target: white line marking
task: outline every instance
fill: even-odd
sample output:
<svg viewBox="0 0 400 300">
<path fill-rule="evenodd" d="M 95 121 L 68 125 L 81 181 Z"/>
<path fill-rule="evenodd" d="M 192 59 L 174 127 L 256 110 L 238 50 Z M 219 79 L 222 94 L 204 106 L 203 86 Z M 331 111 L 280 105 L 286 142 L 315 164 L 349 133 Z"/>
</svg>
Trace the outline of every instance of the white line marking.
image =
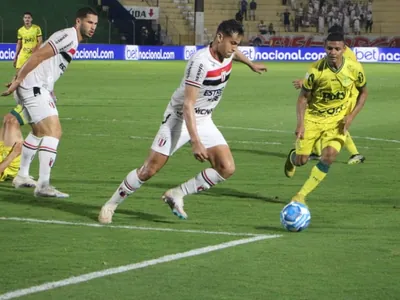
<svg viewBox="0 0 400 300">
<path fill-rule="evenodd" d="M 208 234 L 217 235 L 240 236 L 260 236 L 264 234 L 242 233 L 215 231 L 194 230 L 188 229 L 179 229 L 169 228 L 147 227 L 134 226 L 122 225 L 104 225 L 96 223 L 89 223 L 73 222 L 58 220 L 48 220 L 27 218 L 11 217 L 0 217 L 0 221 L 13 221 L 29 223 L 55 224 L 60 225 L 83 226 L 90 227 L 99 227 L 121 229 L 138 230 L 149 231 L 153 231 L 176 232 L 185 233 Z"/>
<path fill-rule="evenodd" d="M 235 130 L 256 131 L 263 132 L 290 133 L 290 134 L 294 133 L 293 131 L 285 130 L 274 129 L 258 128 L 245 127 L 223 126 L 218 126 L 216 127 Z M 93 120 L 85 118 L 60 118 L 60 120 L 73 121 L 84 121 L 95 122 L 93 121 L 105 123 L 106 122 L 129 123 L 139 123 L 137 122 L 143 123 L 143 120 L 123 120 L 111 119 L 97 120 Z M 400 140 L 392 139 L 388 139 L 371 137 L 355 136 L 351 136 L 354 138 L 358 139 L 362 139 L 374 141 L 379 141 L 393 143 L 400 143 Z M 106 136 L 108 135 L 103 135 Z M 259 142 L 262 143 L 264 142 Z"/>
<path fill-rule="evenodd" d="M 207 253 L 241 245 L 251 243 L 262 240 L 271 239 L 280 237 L 280 235 L 263 235 L 254 237 L 237 240 L 210 246 L 208 246 L 180 253 L 164 256 L 154 259 L 141 262 L 104 270 L 71 277 L 62 280 L 44 283 L 44 284 L 8 292 L 0 296 L 0 300 L 6 300 L 15 298 L 35 293 L 46 291 L 65 286 L 89 281 L 94 279 L 139 269 L 148 267 L 159 264 L 173 261 L 189 257 L 201 255 Z"/>
<path fill-rule="evenodd" d="M 234 140 L 230 141 L 226 141 L 231 144 L 233 143 L 246 144 L 254 144 L 273 145 L 280 145 L 283 143 L 277 142 L 257 141 L 245 141 L 237 140 Z M 95 134 L 89 133 L 78 133 L 80 134 L 75 134 L 75 136 L 85 136 L 104 137 L 109 137 L 112 135 L 108 134 L 101 134 L 93 133 Z M 133 139 L 146 140 L 152 140 L 155 139 L 151 137 L 139 136 L 130 136 L 129 138 Z"/>
</svg>

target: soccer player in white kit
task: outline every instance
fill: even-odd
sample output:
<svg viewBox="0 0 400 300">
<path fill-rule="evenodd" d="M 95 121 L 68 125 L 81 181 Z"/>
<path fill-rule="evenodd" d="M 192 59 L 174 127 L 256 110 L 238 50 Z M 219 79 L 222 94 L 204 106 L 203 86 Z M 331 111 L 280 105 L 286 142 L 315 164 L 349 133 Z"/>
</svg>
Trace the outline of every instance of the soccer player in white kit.
<svg viewBox="0 0 400 300">
<path fill-rule="evenodd" d="M 264 65 L 252 63 L 237 49 L 243 36 L 243 29 L 241 24 L 234 20 L 228 20 L 222 22 L 218 27 L 214 41 L 208 46 L 196 52 L 188 62 L 182 82 L 171 98 L 164 115 L 162 123 L 152 145 L 150 153 L 142 166 L 130 172 L 122 182 L 112 196 L 103 206 L 98 217 L 99 222 L 104 224 L 111 223 L 114 212 L 118 205 L 160 170 L 167 162 L 170 156 L 185 144 L 190 141 L 195 158 L 201 162 L 209 160 L 211 167 L 204 170 L 186 182 L 165 192 L 162 198 L 170 207 L 173 213 L 181 219 L 186 219 L 187 215 L 184 210 L 183 198 L 187 195 L 196 193 L 206 190 L 230 177 L 235 172 L 235 164 L 229 146 L 211 118 L 213 110 L 218 104 L 231 73 L 233 59 L 240 61 L 250 67 L 254 72 L 261 73 L 267 70 Z"/>
<path fill-rule="evenodd" d="M 50 174 L 56 158 L 58 145 L 62 133 L 56 104 L 51 94 L 55 83 L 65 71 L 70 63 L 77 49 L 79 42 L 86 38 L 93 37 L 98 21 L 97 13 L 92 9 L 88 7 L 77 10 L 75 27 L 68 28 L 55 32 L 42 46 L 39 50 L 35 51 L 19 72 L 17 77 L 1 96 L 7 96 L 14 92 L 18 104 L 22 105 L 25 119 L 30 123 L 32 130 L 23 143 L 20 169 L 12 184 L 17 188 L 24 186 L 35 186 L 34 196 L 67 198 L 69 195 L 61 192 L 50 185 Z M 39 151 L 39 177 L 37 183 L 29 177 L 29 171 L 30 165 L 37 151 Z"/>
</svg>

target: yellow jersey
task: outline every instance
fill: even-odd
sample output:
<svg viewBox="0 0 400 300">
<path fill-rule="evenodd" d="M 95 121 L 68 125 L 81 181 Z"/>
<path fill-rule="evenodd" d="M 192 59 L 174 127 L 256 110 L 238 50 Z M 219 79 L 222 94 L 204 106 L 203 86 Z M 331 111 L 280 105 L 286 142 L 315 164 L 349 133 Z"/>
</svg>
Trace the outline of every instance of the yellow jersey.
<svg viewBox="0 0 400 300">
<path fill-rule="evenodd" d="M 38 45 L 37 38 L 43 35 L 40 27 L 36 25 L 32 24 L 32 26 L 28 29 L 24 26 L 18 29 L 17 36 L 18 40 L 21 40 L 22 42 L 21 54 L 28 55 L 32 54 L 33 49 Z"/>
<path fill-rule="evenodd" d="M 331 123 L 341 121 L 348 112 L 349 103 L 351 98 L 353 88 L 360 88 L 366 85 L 366 77 L 362 66 L 359 62 L 344 58 L 342 65 L 339 69 L 335 70 L 330 67 L 325 57 L 312 64 L 310 69 L 309 69 L 303 82 L 303 89 L 311 93 L 305 115 L 305 119 L 320 123 Z"/>
</svg>

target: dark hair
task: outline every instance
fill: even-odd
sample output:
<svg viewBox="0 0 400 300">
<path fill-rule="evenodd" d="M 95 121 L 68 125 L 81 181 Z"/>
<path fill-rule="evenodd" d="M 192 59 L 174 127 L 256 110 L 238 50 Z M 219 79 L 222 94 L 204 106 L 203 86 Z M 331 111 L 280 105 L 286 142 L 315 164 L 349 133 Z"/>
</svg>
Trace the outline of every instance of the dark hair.
<svg viewBox="0 0 400 300">
<path fill-rule="evenodd" d="M 32 17 L 33 17 L 31 12 L 24 12 L 23 16 L 28 15 Z"/>
<path fill-rule="evenodd" d="M 220 23 L 217 29 L 217 33 L 219 32 L 227 36 L 231 36 L 236 33 L 239 35 L 243 36 L 244 34 L 244 32 L 243 27 L 241 23 L 233 19 L 229 19 L 231 20 L 226 20 Z"/>
<path fill-rule="evenodd" d="M 336 33 L 330 33 L 326 39 L 326 41 L 340 41 L 344 42 L 345 41 L 344 36 L 342 33 L 334 32 Z"/>
<path fill-rule="evenodd" d="M 89 7 L 85 7 L 80 9 L 76 12 L 76 18 L 82 19 L 86 17 L 86 16 L 90 14 L 93 15 L 97 16 L 98 15 L 96 11 L 93 9 Z"/>
<path fill-rule="evenodd" d="M 344 30 L 343 30 L 342 26 L 335 24 L 337 25 L 334 25 L 328 29 L 328 34 L 333 33 L 339 33 L 344 34 Z"/>
</svg>

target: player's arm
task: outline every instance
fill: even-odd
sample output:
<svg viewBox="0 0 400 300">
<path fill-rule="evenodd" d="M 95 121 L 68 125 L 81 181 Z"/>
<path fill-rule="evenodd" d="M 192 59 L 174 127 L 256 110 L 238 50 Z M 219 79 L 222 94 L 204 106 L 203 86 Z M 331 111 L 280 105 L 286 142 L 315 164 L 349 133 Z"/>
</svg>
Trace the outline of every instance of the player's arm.
<svg viewBox="0 0 400 300">
<path fill-rule="evenodd" d="M 37 39 L 37 44 L 33 50 L 34 53 L 37 49 L 39 49 L 43 41 L 41 29 L 40 27 L 37 27 L 37 35 L 36 33 Z"/>
<path fill-rule="evenodd" d="M 17 142 L 13 147 L 11 151 L 8 155 L 0 164 L 0 174 L 2 174 L 6 168 L 10 165 L 13 160 L 21 154 L 22 150 L 22 146 L 23 142 Z"/>
<path fill-rule="evenodd" d="M 195 105 L 197 100 L 199 96 L 199 90 L 203 82 L 206 77 L 207 71 L 204 64 L 199 60 L 194 59 L 189 61 L 185 71 L 185 89 L 184 94 L 183 113 L 183 117 L 185 121 L 190 138 L 193 153 L 196 159 L 202 162 L 208 159 L 207 151 L 201 141 L 198 134 L 196 121 L 195 110 Z"/>
<path fill-rule="evenodd" d="M 257 63 L 254 63 L 247 58 L 238 48 L 234 53 L 233 60 L 238 61 L 246 65 L 255 72 L 261 74 L 267 71 L 267 69 L 265 65 Z"/>
<path fill-rule="evenodd" d="M 306 90 L 302 88 L 298 97 L 297 101 L 296 110 L 297 123 L 296 132 L 295 130 L 296 137 L 301 139 L 304 138 L 304 120 L 305 114 L 308 104 L 308 99 L 311 95 L 311 91 Z"/>
<path fill-rule="evenodd" d="M 304 80 L 302 80 L 302 87 L 297 100 L 296 111 L 297 123 L 296 132 L 295 130 L 296 137 L 301 139 L 304 138 L 304 119 L 306 110 L 308 106 L 308 100 L 311 96 L 311 94 L 314 88 L 315 83 L 316 75 L 312 67 L 307 73 Z"/>
<path fill-rule="evenodd" d="M 16 63 L 20 52 L 22 48 L 22 36 L 21 38 L 19 34 L 18 35 L 18 36 L 16 48 L 16 52 L 13 63 L 15 68 L 16 64 Z"/>
<path fill-rule="evenodd" d="M 345 133 L 347 131 L 351 124 L 354 119 L 362 109 L 364 106 L 368 96 L 368 91 L 366 85 L 366 79 L 365 74 L 361 65 L 360 63 L 359 65 L 359 69 L 357 77 L 357 81 L 355 82 L 356 88 L 357 88 L 359 92 L 355 108 L 353 110 L 346 118 L 344 129 Z"/>
<path fill-rule="evenodd" d="M 51 47 L 49 43 L 32 54 L 28 60 L 19 71 L 16 78 L 9 87 L 7 91 L 2 93 L 2 96 L 7 96 L 9 95 L 16 90 L 19 85 L 31 71 L 35 69 L 39 64 L 45 60 L 50 58 L 56 54 L 52 46 Z"/>
</svg>

